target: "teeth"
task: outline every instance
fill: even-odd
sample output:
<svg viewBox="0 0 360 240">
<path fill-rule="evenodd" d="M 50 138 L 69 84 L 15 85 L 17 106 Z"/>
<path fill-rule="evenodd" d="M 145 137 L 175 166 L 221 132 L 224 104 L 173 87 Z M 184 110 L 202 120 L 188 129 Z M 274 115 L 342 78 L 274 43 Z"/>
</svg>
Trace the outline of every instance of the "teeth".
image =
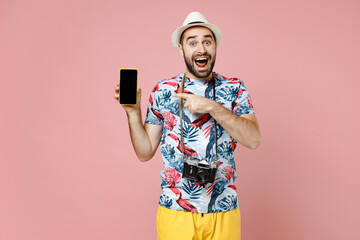
<svg viewBox="0 0 360 240">
<path fill-rule="evenodd" d="M 206 58 L 200 58 L 196 59 L 196 61 L 206 61 L 208 59 Z"/>
</svg>

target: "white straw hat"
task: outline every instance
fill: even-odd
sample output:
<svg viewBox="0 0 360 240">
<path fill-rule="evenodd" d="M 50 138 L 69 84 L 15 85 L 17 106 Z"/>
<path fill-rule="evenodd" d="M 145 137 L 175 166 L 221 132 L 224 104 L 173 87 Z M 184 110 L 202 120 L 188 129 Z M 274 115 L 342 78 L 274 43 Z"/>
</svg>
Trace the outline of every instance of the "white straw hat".
<svg viewBox="0 0 360 240">
<path fill-rule="evenodd" d="M 212 24 L 208 23 L 207 19 L 204 16 L 204 15 L 199 12 L 191 12 L 186 18 L 182 26 L 178 28 L 173 32 L 171 40 L 173 46 L 177 49 L 179 49 L 178 47 L 179 41 L 180 43 L 180 38 L 183 32 L 187 29 L 191 27 L 198 26 L 203 26 L 209 28 L 213 33 L 215 35 L 217 46 L 219 45 L 222 39 L 222 34 L 220 29 L 216 26 Z"/>
</svg>

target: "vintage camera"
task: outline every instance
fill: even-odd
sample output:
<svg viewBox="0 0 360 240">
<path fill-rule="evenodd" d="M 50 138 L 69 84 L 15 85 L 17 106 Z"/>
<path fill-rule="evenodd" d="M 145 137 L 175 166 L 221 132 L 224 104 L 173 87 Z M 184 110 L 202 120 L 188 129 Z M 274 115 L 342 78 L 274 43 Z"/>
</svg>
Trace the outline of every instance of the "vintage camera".
<svg viewBox="0 0 360 240">
<path fill-rule="evenodd" d="M 216 162 L 209 162 L 205 159 L 200 159 L 188 157 L 184 159 L 183 177 L 200 183 L 213 183 L 215 179 L 216 170 L 217 170 Z"/>
</svg>

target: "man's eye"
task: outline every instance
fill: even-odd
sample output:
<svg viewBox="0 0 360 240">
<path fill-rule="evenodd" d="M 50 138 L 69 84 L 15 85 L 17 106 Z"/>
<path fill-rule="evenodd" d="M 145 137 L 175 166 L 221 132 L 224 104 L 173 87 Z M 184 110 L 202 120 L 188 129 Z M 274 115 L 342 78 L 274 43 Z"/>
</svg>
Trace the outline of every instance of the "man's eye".
<svg viewBox="0 0 360 240">
<path fill-rule="evenodd" d="M 196 44 L 192 42 L 191 44 L 190 42 L 190 46 L 195 46 Z"/>
<path fill-rule="evenodd" d="M 210 41 L 206 41 L 205 43 L 206 45 L 210 45 L 212 43 Z"/>
</svg>

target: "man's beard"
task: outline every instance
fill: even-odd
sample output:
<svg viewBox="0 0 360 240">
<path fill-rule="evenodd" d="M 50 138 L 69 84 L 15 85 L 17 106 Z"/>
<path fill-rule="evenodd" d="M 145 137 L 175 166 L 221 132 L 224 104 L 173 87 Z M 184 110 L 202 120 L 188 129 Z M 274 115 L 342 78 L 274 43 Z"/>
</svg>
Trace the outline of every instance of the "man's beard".
<svg viewBox="0 0 360 240">
<path fill-rule="evenodd" d="M 203 72 L 196 71 L 193 65 L 194 63 L 195 58 L 200 56 L 198 55 L 193 57 L 193 59 L 186 57 L 184 52 L 183 50 L 185 65 L 186 63 L 187 68 L 189 71 L 191 73 L 196 77 L 201 79 L 209 77 L 212 72 L 213 68 L 215 64 L 216 55 L 213 56 L 213 58 L 209 55 L 207 54 L 203 55 L 199 55 L 202 57 L 207 57 L 208 59 L 209 68 L 207 71 Z"/>
</svg>

